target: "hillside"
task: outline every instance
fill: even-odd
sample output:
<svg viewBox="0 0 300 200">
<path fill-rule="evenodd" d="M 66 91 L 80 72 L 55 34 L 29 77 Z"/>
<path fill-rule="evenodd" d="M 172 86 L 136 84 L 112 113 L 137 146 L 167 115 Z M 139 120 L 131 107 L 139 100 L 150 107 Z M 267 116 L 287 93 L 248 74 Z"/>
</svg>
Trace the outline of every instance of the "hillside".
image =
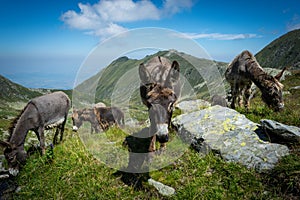
<svg viewBox="0 0 300 200">
<path fill-rule="evenodd" d="M 8 183 L 18 188 L 8 188 L 11 199 L 59 199 L 192 199 L 299 199 L 300 190 L 299 181 L 300 176 L 299 167 L 299 145 L 292 147 L 292 154 L 283 158 L 270 173 L 259 173 L 240 164 L 232 162 L 224 162 L 221 156 L 217 156 L 213 154 L 204 155 L 191 148 L 187 148 L 181 157 L 162 169 L 145 174 L 132 175 L 124 173 L 105 164 L 102 160 L 98 160 L 86 149 L 86 145 L 79 136 L 79 132 L 72 132 L 72 120 L 69 116 L 65 130 L 64 141 L 53 149 L 48 149 L 46 156 L 41 156 L 37 153 L 30 156 L 20 174 L 12 180 L 7 181 L 2 184 L 2 191 L 6 189 Z M 204 99 L 209 96 L 202 77 L 208 80 L 213 80 L 214 74 L 210 72 L 208 67 L 212 65 L 218 67 L 222 76 L 227 64 L 198 58 L 174 51 L 160 51 L 153 55 L 149 55 L 140 60 L 131 59 L 127 57 L 121 57 L 112 62 L 109 66 L 74 89 L 73 94 L 88 102 L 96 100 L 88 98 L 94 95 L 97 101 L 109 101 L 118 81 L 128 78 L 128 82 L 138 74 L 132 74 L 125 76 L 128 71 L 157 55 L 168 57 L 171 60 L 177 60 L 181 65 L 181 71 L 196 92 Z M 240 110 L 248 115 L 246 117 L 257 123 L 263 118 L 276 120 L 289 125 L 300 126 L 299 115 L 300 106 L 299 104 L 300 90 L 295 88 L 300 85 L 300 75 L 299 70 L 292 73 L 283 81 L 285 94 L 286 109 L 279 113 L 275 113 L 263 105 L 259 95 L 254 97 L 251 110 Z M 43 91 L 33 91 L 12 82 L 0 76 L 0 102 L 6 102 L 0 105 L 0 137 L 6 131 L 12 118 L 19 113 L 7 105 L 14 101 L 24 101 L 43 93 Z M 106 161 L 112 161 L 116 158 L 121 158 L 119 149 L 123 148 L 123 142 L 128 133 L 115 127 L 102 134 L 94 134 L 95 138 L 104 140 L 93 140 L 102 153 L 108 156 Z M 164 197 L 153 187 L 147 183 L 148 176 L 176 189 L 175 196 Z M 235 128 L 226 118 L 225 123 L 217 124 L 231 132 L 237 129 L 237 135 L 230 134 L 222 147 L 226 147 L 237 137 L 241 137 L 240 127 Z M 175 131 L 170 133 L 171 139 L 168 145 L 168 149 L 172 149 L 172 145 L 179 146 Z M 250 140 L 241 143 L 234 140 L 237 148 L 243 148 L 251 150 L 247 145 Z M 49 130 L 46 136 L 48 140 L 52 140 L 53 131 Z M 137 102 L 138 91 L 134 91 L 132 101 Z M 204 119 L 213 122 L 212 118 L 208 115 L 204 115 Z M 129 87 L 127 86 L 118 94 L 123 95 Z M 86 126 L 81 130 L 88 133 L 90 129 Z M 277 150 L 271 150 L 271 154 L 279 154 Z M 175 110 L 174 114 L 179 115 L 181 111 Z M 137 114 L 143 114 L 143 110 L 139 109 Z M 120 145 L 115 149 L 110 149 L 115 145 Z M 269 161 L 264 157 L 259 157 L 264 161 Z M 164 159 L 157 156 L 159 162 Z M 197 120 L 189 120 L 191 124 Z M 66 91 L 69 95 L 73 91 Z M 205 150 L 206 146 L 199 146 Z M 216 81 L 209 86 L 214 86 Z M 216 130 L 214 125 L 212 132 Z M 235 153 L 240 154 L 239 149 Z M 203 130 L 199 128 L 194 130 Z M 14 193 L 15 189 L 19 191 Z"/>
<path fill-rule="evenodd" d="M 11 102 L 20 101 L 27 101 L 32 98 L 41 95 L 41 92 L 37 91 L 31 90 L 18 84 L 13 82 L 6 78 L 0 75 L 0 100 L 3 100 Z"/>
<path fill-rule="evenodd" d="M 138 88 L 139 82 L 137 69 L 140 63 L 144 63 L 156 56 L 164 56 L 172 61 L 175 60 L 180 63 L 180 71 L 185 79 L 185 83 L 191 85 L 192 88 L 197 94 L 202 93 L 203 97 L 208 97 L 208 88 L 202 83 L 204 82 L 203 77 L 207 75 L 207 69 L 211 66 L 213 66 L 220 70 L 220 75 L 223 75 L 224 70 L 228 64 L 221 62 L 217 62 L 205 59 L 197 58 L 175 50 L 171 50 L 169 51 L 160 51 L 152 55 L 149 55 L 140 60 L 135 59 L 131 59 L 127 57 L 121 57 L 113 61 L 111 64 L 94 76 L 88 79 L 79 85 L 74 89 L 74 93 L 79 98 L 87 102 L 94 98 L 96 102 L 103 101 L 109 103 L 117 84 L 120 80 L 126 82 L 126 87 L 117 91 L 118 94 L 127 93 L 133 94 L 130 99 L 136 103 L 140 102 L 139 97 Z M 193 65 L 190 63 L 193 62 Z"/>
<path fill-rule="evenodd" d="M 261 65 L 262 67 L 275 68 L 282 68 L 286 66 L 291 67 L 293 68 L 291 69 L 300 69 L 300 29 L 299 29 L 287 33 L 277 39 L 273 41 L 259 52 L 255 55 L 257 60 Z"/>
</svg>

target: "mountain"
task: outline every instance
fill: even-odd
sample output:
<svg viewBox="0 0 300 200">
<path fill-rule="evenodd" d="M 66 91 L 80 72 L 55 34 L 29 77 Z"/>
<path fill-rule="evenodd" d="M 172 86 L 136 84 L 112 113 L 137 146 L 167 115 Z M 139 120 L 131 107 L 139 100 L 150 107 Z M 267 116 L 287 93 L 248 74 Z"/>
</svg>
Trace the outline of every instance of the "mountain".
<svg viewBox="0 0 300 200">
<path fill-rule="evenodd" d="M 259 52 L 255 55 L 257 60 L 261 65 L 262 67 L 275 68 L 282 68 L 286 66 L 291 67 L 293 68 L 291 69 L 300 69 L 300 29 L 299 29 L 287 33 L 283 35 L 269 44 Z"/>
<path fill-rule="evenodd" d="M 175 59 L 180 65 L 180 69 L 182 76 L 181 80 L 186 90 L 198 94 L 202 93 L 202 97 L 204 96 L 209 97 L 208 89 L 204 83 L 204 76 L 207 82 L 209 78 L 213 82 L 216 80 L 212 77 L 216 75 L 215 71 L 210 74 L 212 68 L 219 69 L 218 73 L 222 76 L 226 68 L 227 64 L 223 62 L 218 62 L 201 58 L 197 58 L 193 56 L 174 50 L 167 51 L 160 51 L 152 55 L 148 55 L 139 60 L 126 57 L 121 57 L 115 60 L 109 65 L 97 74 L 83 82 L 74 89 L 73 97 L 75 96 L 79 98 L 79 101 L 84 101 L 87 103 L 92 103 L 101 101 L 111 105 L 112 98 L 118 101 L 126 101 L 126 98 L 136 103 L 141 102 L 139 98 L 139 84 L 140 82 L 138 72 L 138 66 L 142 63 L 144 63 L 156 56 L 160 56 L 168 58 L 171 62 Z M 76 97 L 72 99 L 76 101 Z"/>
<path fill-rule="evenodd" d="M 33 98 L 41 95 L 42 93 L 38 91 L 29 89 L 11 81 L 8 79 L 0 75 L 0 100 L 9 101 L 7 102 L 23 101 L 27 101 Z"/>
</svg>

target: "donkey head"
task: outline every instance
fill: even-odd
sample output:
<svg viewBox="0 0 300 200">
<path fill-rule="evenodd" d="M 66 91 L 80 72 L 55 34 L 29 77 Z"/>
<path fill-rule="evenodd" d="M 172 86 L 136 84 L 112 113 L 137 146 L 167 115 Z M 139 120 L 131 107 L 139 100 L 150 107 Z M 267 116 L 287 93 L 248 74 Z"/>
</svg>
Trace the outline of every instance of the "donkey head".
<svg viewBox="0 0 300 200">
<path fill-rule="evenodd" d="M 286 67 L 274 77 L 273 76 L 269 76 L 264 82 L 265 88 L 262 92 L 262 100 L 270 107 L 276 111 L 278 111 L 284 108 L 284 104 L 282 92 L 283 88 L 283 83 L 282 85 L 279 81 L 283 73 L 286 69 Z"/>
<path fill-rule="evenodd" d="M 153 89 L 147 94 L 147 103 L 149 106 L 149 116 L 151 124 L 150 131 L 151 129 L 151 133 L 156 135 L 157 139 L 160 143 L 164 143 L 168 141 L 169 139 L 168 132 L 168 128 L 171 120 L 173 109 L 174 103 L 176 102 L 177 98 L 175 94 L 172 89 L 162 87 L 161 85 L 155 84 L 157 85 L 153 85 Z"/>
<path fill-rule="evenodd" d="M 83 122 L 81 118 L 82 112 L 81 110 L 73 109 L 72 117 L 73 127 L 73 131 L 77 131 L 81 126 Z"/>
<path fill-rule="evenodd" d="M 151 134 L 156 135 L 157 139 L 160 143 L 164 143 L 168 141 L 168 129 L 170 122 L 173 110 L 173 106 L 177 99 L 177 95 L 176 91 L 179 86 L 179 65 L 177 61 L 173 61 L 173 64 L 167 62 L 165 58 L 158 57 L 159 62 L 154 62 L 150 63 L 150 66 L 145 66 L 142 63 L 139 68 L 139 74 L 141 81 L 140 93 L 143 103 L 148 107 L 149 111 L 149 116 L 151 124 L 150 130 Z"/>
<path fill-rule="evenodd" d="M 0 141 L 0 145 L 4 147 L 4 154 L 7 161 L 8 162 L 9 172 L 11 175 L 16 176 L 19 172 L 20 166 L 25 164 L 27 158 L 27 154 L 23 146 L 20 146 L 18 147 L 8 142 L 2 141 Z"/>
</svg>

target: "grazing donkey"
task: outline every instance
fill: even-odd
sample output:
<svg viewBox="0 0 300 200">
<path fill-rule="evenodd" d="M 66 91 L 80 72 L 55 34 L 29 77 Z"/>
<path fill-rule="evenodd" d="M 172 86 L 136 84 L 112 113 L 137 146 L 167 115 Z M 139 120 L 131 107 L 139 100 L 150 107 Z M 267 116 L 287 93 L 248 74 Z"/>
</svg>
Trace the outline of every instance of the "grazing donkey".
<svg viewBox="0 0 300 200">
<path fill-rule="evenodd" d="M 141 82 L 140 89 L 140 94 L 142 101 L 148 108 L 149 115 L 150 121 L 150 135 L 152 139 L 149 149 L 149 152 L 154 152 L 156 139 L 161 143 L 160 149 L 163 150 L 166 148 L 166 143 L 169 139 L 168 133 L 169 135 L 168 127 L 169 129 L 174 104 L 177 100 L 180 94 L 179 71 L 179 65 L 177 61 L 170 62 L 167 58 L 156 56 L 149 61 L 145 64 L 140 64 L 139 69 L 139 74 Z"/>
<path fill-rule="evenodd" d="M 84 121 L 92 123 L 91 124 L 91 133 L 96 132 L 94 133 L 99 133 L 100 131 L 100 127 L 95 114 L 93 108 L 85 108 L 81 110 L 73 109 L 72 117 L 73 127 L 73 131 L 77 131 L 82 125 Z"/>
<path fill-rule="evenodd" d="M 27 154 L 24 149 L 24 145 L 25 139 L 29 130 L 33 130 L 36 134 L 40 142 L 40 145 L 42 150 L 42 154 L 45 154 L 45 141 L 44 130 L 53 128 L 57 127 L 53 141 L 55 145 L 57 142 L 57 136 L 60 129 L 60 142 L 63 138 L 64 127 L 67 119 L 68 112 L 70 108 L 71 102 L 67 95 L 62 92 L 55 92 L 53 93 L 44 95 L 33 99 L 29 101 L 23 110 L 20 114 L 14 121 L 10 130 L 10 136 L 8 141 L 0 141 L 0 144 L 5 147 L 4 152 L 6 158 L 8 162 L 9 167 L 9 171 L 12 175 L 16 176 L 19 172 L 20 164 L 25 164 Z"/>
<path fill-rule="evenodd" d="M 108 130 L 108 128 L 114 124 L 115 124 L 118 126 L 122 126 L 125 124 L 124 121 L 124 115 L 123 111 L 116 107 L 95 107 L 94 109 L 94 113 L 98 122 L 103 130 L 104 131 Z"/>
<path fill-rule="evenodd" d="M 252 82 L 261 90 L 262 96 L 262 100 L 270 107 L 276 111 L 278 111 L 284 107 L 284 104 L 282 94 L 283 85 L 279 81 L 281 77 L 286 69 L 285 68 L 278 74 L 274 77 L 266 73 L 259 64 L 255 58 L 250 52 L 246 50 L 240 54 L 229 64 L 227 69 L 225 73 L 225 78 L 229 83 L 231 87 L 232 99 L 231 106 L 234 110 L 237 97 L 239 97 L 239 106 L 242 106 L 244 99 L 244 106 L 248 109 L 250 106 L 250 102 L 251 88 Z"/>
</svg>

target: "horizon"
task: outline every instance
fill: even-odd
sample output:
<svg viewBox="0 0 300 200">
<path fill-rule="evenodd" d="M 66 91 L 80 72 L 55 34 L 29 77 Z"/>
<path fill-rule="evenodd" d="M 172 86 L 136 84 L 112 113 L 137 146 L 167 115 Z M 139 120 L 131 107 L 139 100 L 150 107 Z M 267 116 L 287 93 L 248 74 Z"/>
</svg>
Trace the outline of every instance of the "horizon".
<svg viewBox="0 0 300 200">
<path fill-rule="evenodd" d="M 175 0 L 154 1 L 146 0 L 110 0 L 74 0 L 70 1 L 4 0 L 0 11 L 1 35 L 0 74 L 19 84 L 29 88 L 39 88 L 72 89 L 76 81 L 77 74 L 86 59 L 97 46 L 119 34 L 149 27 L 155 27 L 175 31 L 196 43 L 204 49 L 213 60 L 224 62 L 229 62 L 237 55 L 246 49 L 256 54 L 274 40 L 289 32 L 300 28 L 300 3 L 293 0 L 280 1 L 274 2 L 254 0 L 250 3 L 237 1 L 224 2 L 219 0 L 213 2 L 209 1 L 189 0 L 185 1 Z M 116 44 L 115 48 L 123 48 L 122 44 Z M 129 52 L 122 52 L 121 54 L 113 57 L 119 57 Z M 98 72 L 106 65 L 101 63 Z M 134 42 L 138 42 L 144 38 L 137 38 Z M 173 45 L 169 43 L 169 49 L 172 49 Z"/>
</svg>

